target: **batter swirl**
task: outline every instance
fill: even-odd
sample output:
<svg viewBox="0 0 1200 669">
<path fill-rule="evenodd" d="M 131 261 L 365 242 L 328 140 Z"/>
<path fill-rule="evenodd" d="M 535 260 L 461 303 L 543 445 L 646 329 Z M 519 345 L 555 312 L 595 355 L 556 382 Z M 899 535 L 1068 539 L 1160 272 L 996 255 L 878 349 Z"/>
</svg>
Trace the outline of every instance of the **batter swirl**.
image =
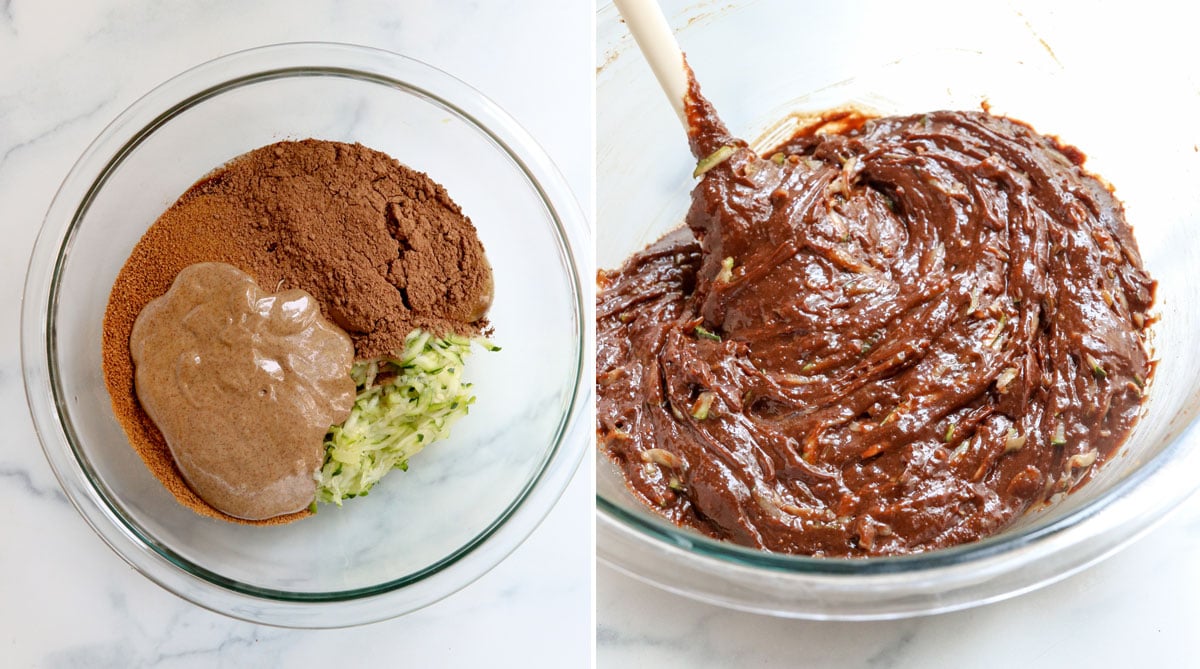
<svg viewBox="0 0 1200 669">
<path fill-rule="evenodd" d="M 1125 440 L 1136 421 L 1152 366 L 1144 343 L 1155 284 L 1144 270 L 1122 208 L 1105 185 L 1082 170 L 1082 154 L 1017 122 L 982 112 L 941 112 L 870 120 L 851 116 L 809 129 L 761 158 L 729 134 L 693 83 L 689 104 L 692 150 L 701 163 L 686 226 L 598 278 L 598 434 L 600 446 L 621 467 L 632 492 L 669 519 L 722 539 L 774 551 L 827 556 L 900 555 L 963 543 L 998 531 L 1032 505 L 1076 487 Z"/>
</svg>

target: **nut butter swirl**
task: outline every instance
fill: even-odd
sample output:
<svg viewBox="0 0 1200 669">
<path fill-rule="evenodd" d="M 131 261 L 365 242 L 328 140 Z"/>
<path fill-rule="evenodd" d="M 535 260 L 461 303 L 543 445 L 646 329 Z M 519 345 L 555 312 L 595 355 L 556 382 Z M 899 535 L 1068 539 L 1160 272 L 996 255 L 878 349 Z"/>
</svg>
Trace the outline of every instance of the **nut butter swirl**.
<svg viewBox="0 0 1200 669">
<path fill-rule="evenodd" d="M 182 475 L 192 489 L 214 508 L 239 519 L 260 520 L 304 510 L 315 498 L 315 474 L 324 456 L 323 438 L 331 425 L 346 421 L 355 400 L 355 386 L 350 374 L 354 351 L 348 335 L 324 319 L 313 296 L 296 288 L 271 295 L 259 289 L 251 277 L 229 264 L 197 262 L 181 271 L 166 294 L 148 303 L 134 323 L 130 347 L 135 366 L 137 399 L 162 433 Z"/>
</svg>

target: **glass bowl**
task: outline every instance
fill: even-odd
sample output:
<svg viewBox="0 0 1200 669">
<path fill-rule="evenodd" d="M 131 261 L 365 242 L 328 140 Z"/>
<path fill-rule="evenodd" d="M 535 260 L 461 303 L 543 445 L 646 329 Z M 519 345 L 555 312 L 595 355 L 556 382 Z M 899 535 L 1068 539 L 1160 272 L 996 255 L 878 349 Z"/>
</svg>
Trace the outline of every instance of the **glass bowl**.
<svg viewBox="0 0 1200 669">
<path fill-rule="evenodd" d="M 294 627 L 335 627 L 384 619 L 417 609 L 462 588 L 496 565 L 528 536 L 556 502 L 585 452 L 590 429 L 578 421 L 591 392 L 583 377 L 589 305 L 581 296 L 590 261 L 586 220 L 555 165 L 515 121 L 474 89 L 429 65 L 387 52 L 350 45 L 304 43 L 267 46 L 218 58 L 168 80 L 121 113 L 86 150 L 67 176 L 49 209 L 29 266 L 22 315 L 22 356 L 28 401 L 46 455 L 67 496 L 103 540 L 134 568 L 161 586 L 201 606 L 245 620 Z M 393 472 L 367 496 L 284 526 L 244 526 L 202 517 L 177 503 L 137 457 L 116 420 L 101 375 L 101 324 L 111 285 L 135 243 L 159 215 L 197 179 L 234 157 L 277 140 L 311 138 L 364 143 L 441 182 L 475 224 L 494 271 L 495 301 L 490 316 L 501 352 L 475 351 L 464 374 L 478 397 L 468 416 L 455 425 L 451 437 L 415 456 L 407 473 Z"/>
<path fill-rule="evenodd" d="M 982 103 L 1084 149 L 1088 168 L 1111 182 L 1127 207 L 1147 268 L 1160 283 L 1152 344 L 1159 365 L 1141 421 L 1126 446 L 1081 489 L 1054 506 L 1028 514 L 1000 534 L 972 544 L 910 556 L 863 559 L 814 558 L 762 552 L 712 540 L 672 524 L 647 510 L 628 492 L 618 469 L 597 449 L 597 552 L 601 561 L 658 587 L 714 604 L 781 616 L 818 619 L 879 619 L 952 610 L 1009 597 L 1062 578 L 1110 554 L 1146 530 L 1197 488 L 1200 463 L 1200 358 L 1192 354 L 1200 332 L 1200 284 L 1192 276 L 1200 260 L 1200 189 L 1200 133 L 1195 125 L 1140 123 L 1146 98 L 1178 119 L 1195 118 L 1196 99 L 1167 99 L 1168 92 L 1140 88 L 1133 78 L 1099 83 L 1068 69 L 1010 13 L 1020 39 L 1008 39 L 1002 25 L 984 22 L 993 35 L 977 49 L 925 39 L 947 28 L 938 17 L 881 2 L 871 12 L 780 0 L 695 5 L 684 0 L 661 2 L 703 89 L 733 133 L 762 149 L 776 144 L 803 114 L 847 105 L 879 113 L 916 113 L 937 109 L 978 109 Z M 688 207 L 694 162 L 679 124 L 611 4 L 598 12 L 597 143 L 597 260 L 600 267 L 615 268 L 629 255 L 681 224 Z M 1115 91 L 1101 99 L 1095 91 Z"/>
</svg>

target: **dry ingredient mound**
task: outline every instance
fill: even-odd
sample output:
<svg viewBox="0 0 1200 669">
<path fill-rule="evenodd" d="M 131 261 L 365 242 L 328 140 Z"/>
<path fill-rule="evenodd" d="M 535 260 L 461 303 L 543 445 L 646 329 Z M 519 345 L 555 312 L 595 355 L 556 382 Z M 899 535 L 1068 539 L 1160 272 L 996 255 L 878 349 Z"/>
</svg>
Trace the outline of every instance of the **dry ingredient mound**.
<svg viewBox="0 0 1200 669">
<path fill-rule="evenodd" d="M 135 395 L 129 341 L 135 319 L 147 303 L 165 293 L 178 273 L 196 262 L 225 262 L 247 272 L 267 291 L 299 288 L 316 297 L 325 315 L 350 335 L 358 359 L 376 357 L 402 348 L 405 337 L 414 327 L 442 334 L 475 335 L 490 329 L 483 316 L 492 299 L 491 270 L 473 225 L 438 183 L 382 153 L 360 145 L 309 139 L 276 143 L 242 155 L 195 183 L 155 222 L 136 245 L 116 279 L 105 314 L 103 333 L 103 372 L 116 415 L 136 451 L 159 480 L 181 502 L 201 514 L 237 522 L 247 522 L 221 513 L 202 501 L 183 481 L 162 435 L 142 409 Z M 267 525 L 293 521 L 308 511 L 255 522 Z"/>
</svg>

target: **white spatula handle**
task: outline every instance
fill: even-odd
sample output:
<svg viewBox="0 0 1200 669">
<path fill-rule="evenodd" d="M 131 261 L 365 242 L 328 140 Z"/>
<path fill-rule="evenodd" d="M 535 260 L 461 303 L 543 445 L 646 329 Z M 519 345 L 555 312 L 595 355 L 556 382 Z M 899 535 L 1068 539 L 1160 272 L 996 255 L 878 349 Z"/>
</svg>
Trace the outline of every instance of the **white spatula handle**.
<svg viewBox="0 0 1200 669">
<path fill-rule="evenodd" d="M 625 21 L 670 103 L 686 129 L 688 125 L 684 104 L 688 89 L 688 82 L 682 52 L 657 0 L 614 0 L 615 5 Z"/>
</svg>

